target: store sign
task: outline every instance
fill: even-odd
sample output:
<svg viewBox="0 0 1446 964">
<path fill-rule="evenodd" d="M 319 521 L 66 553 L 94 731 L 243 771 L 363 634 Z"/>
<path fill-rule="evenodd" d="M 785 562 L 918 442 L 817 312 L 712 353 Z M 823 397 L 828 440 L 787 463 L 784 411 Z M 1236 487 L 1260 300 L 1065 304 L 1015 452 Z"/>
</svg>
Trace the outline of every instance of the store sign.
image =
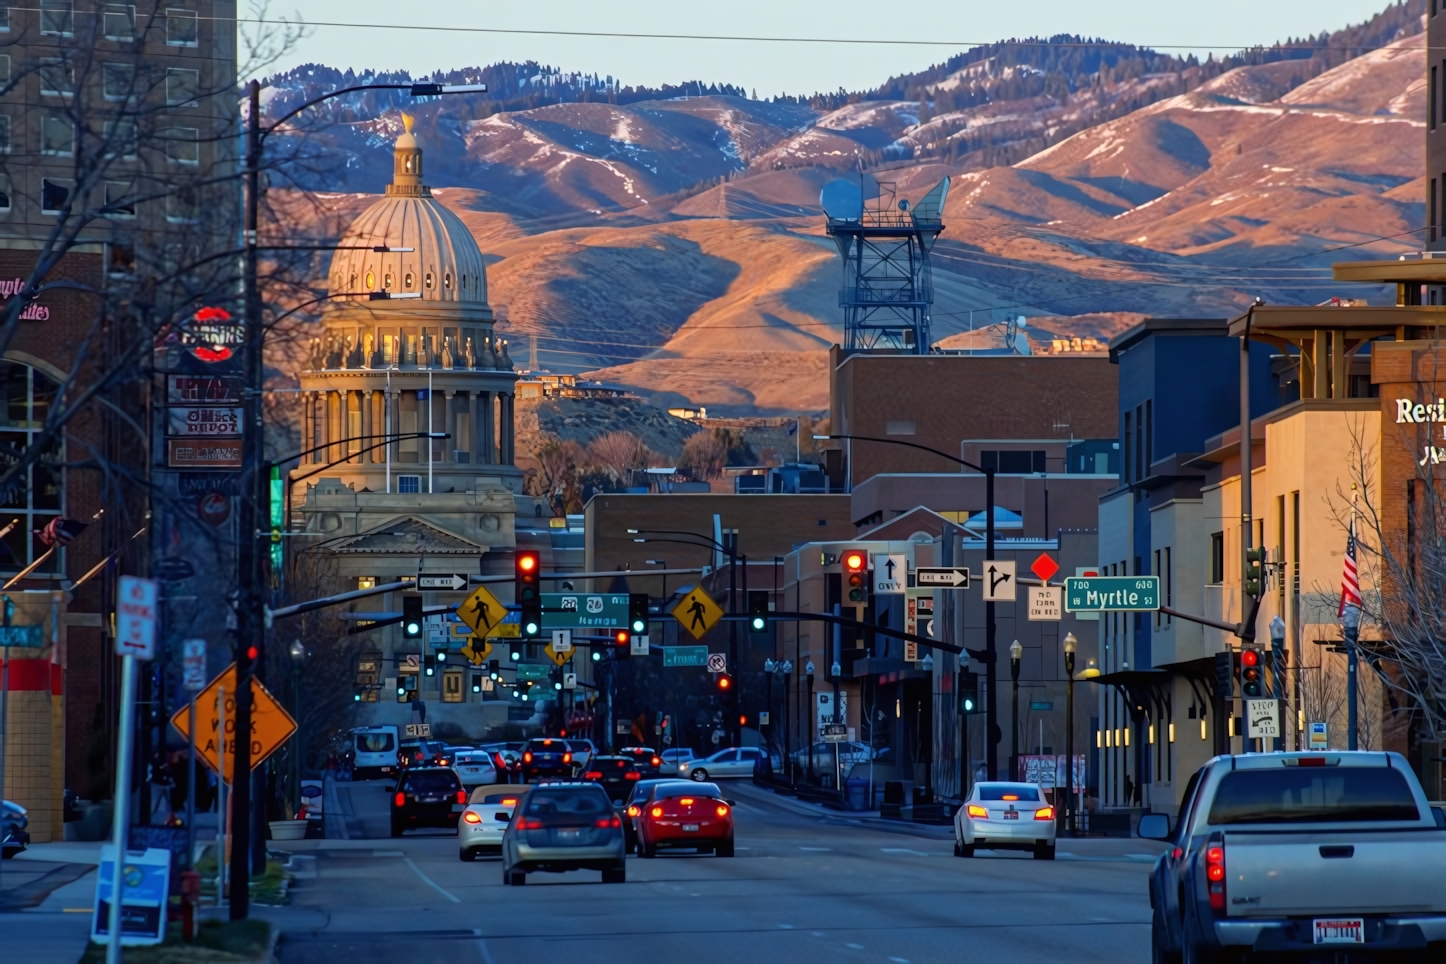
<svg viewBox="0 0 1446 964">
<path fill-rule="evenodd" d="M 1446 422 L 1446 399 L 1440 399 L 1435 403 L 1419 403 L 1407 398 L 1396 398 L 1395 402 L 1397 412 L 1396 423 L 1425 423 Z"/>
<path fill-rule="evenodd" d="M 206 375 L 169 375 L 167 381 L 167 400 L 169 404 L 196 405 L 230 403 L 240 403 L 241 379 Z"/>
<path fill-rule="evenodd" d="M 50 319 L 50 308 L 31 300 L 22 311 L 19 316 L 20 320 L 46 321 Z M 0 280 L 0 298 L 8 299 L 19 294 L 25 288 L 25 281 L 19 277 L 14 279 Z"/>
<path fill-rule="evenodd" d="M 241 435 L 243 409 L 238 407 L 194 407 L 190 408 L 169 408 L 168 413 L 168 435 L 174 436 L 193 437 L 201 436 L 208 437 L 228 436 L 233 437 Z"/>
<path fill-rule="evenodd" d="M 215 363 L 230 359 L 242 342 L 243 329 L 224 308 L 206 307 L 197 311 L 190 322 L 179 331 L 179 342 L 190 350 L 194 356 L 204 362 Z"/>
<path fill-rule="evenodd" d="M 189 439 L 167 439 L 168 466 L 172 467 L 195 468 L 239 468 L 242 464 L 242 441 L 238 439 L 193 440 Z"/>
</svg>

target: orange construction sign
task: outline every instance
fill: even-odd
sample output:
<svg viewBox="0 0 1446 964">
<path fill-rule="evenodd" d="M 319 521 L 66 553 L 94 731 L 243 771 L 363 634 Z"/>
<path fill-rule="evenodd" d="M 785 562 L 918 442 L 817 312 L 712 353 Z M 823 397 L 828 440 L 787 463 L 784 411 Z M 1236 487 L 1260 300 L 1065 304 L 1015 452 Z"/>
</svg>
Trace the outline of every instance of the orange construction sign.
<svg viewBox="0 0 1446 964">
<path fill-rule="evenodd" d="M 209 683 L 205 689 L 196 695 L 196 748 L 198 757 L 215 771 L 219 769 L 218 754 L 220 735 L 223 731 L 218 696 L 221 689 L 225 689 L 224 725 L 226 774 L 222 774 L 229 785 L 234 770 L 235 748 L 235 711 L 236 669 L 233 663 Z M 297 730 L 297 723 L 260 682 L 253 677 L 251 681 L 252 709 L 250 752 L 252 769 L 256 767 L 287 741 Z M 190 736 L 188 726 L 189 705 L 183 705 L 171 718 L 171 725 L 187 740 Z"/>
</svg>

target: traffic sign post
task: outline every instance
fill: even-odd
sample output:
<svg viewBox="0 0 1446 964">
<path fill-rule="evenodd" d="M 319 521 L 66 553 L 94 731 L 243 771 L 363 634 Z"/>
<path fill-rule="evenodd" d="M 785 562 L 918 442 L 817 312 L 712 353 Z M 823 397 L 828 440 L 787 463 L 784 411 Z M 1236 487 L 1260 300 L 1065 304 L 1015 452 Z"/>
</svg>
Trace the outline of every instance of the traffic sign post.
<svg viewBox="0 0 1446 964">
<path fill-rule="evenodd" d="M 709 653 L 706 658 L 706 667 L 709 672 L 721 674 L 727 672 L 727 654 L 721 653 Z"/>
<path fill-rule="evenodd" d="M 970 588 L 970 570 L 966 567 L 928 567 L 915 569 L 916 585 L 921 587 Z"/>
<path fill-rule="evenodd" d="M 984 602 L 1014 602 L 1017 598 L 1016 562 L 1012 560 L 986 560 L 983 564 L 983 575 L 981 579 Z"/>
<path fill-rule="evenodd" d="M 1065 579 L 1065 592 L 1064 607 L 1067 612 L 1138 611 L 1152 611 L 1160 609 L 1160 577 L 1152 576 L 1072 577 Z"/>
<path fill-rule="evenodd" d="M 447 575 L 423 575 L 418 577 L 417 584 L 418 589 L 424 589 L 459 591 L 466 588 L 469 583 L 468 577 L 460 574 L 449 574 Z"/>
<path fill-rule="evenodd" d="M 671 646 L 663 647 L 663 664 L 664 668 L 671 667 L 706 666 L 708 662 L 708 655 L 707 647 L 703 645 L 695 646 Z"/>
<path fill-rule="evenodd" d="M 1031 565 L 1031 570 L 1046 586 L 1050 579 L 1059 572 L 1059 564 L 1047 553 L 1041 553 Z"/>
<path fill-rule="evenodd" d="M 650 652 L 650 641 L 648 635 L 634 635 L 630 637 L 630 654 L 634 656 L 647 656 Z"/>
<path fill-rule="evenodd" d="M 1040 587 L 1029 587 L 1028 621 L 1058 621 L 1062 619 L 1062 603 L 1063 591 L 1060 586 L 1044 586 Z"/>
<path fill-rule="evenodd" d="M 696 639 L 701 639 L 724 615 L 722 610 L 706 591 L 699 587 L 695 587 L 686 594 L 674 607 L 671 614 L 676 621 Z"/>
<path fill-rule="evenodd" d="M 471 636 L 459 653 L 473 665 L 483 665 L 492 651 L 492 644 L 476 636 Z"/>
<path fill-rule="evenodd" d="M 593 628 L 613 629 L 628 627 L 630 595 L 619 593 L 589 594 L 575 593 L 542 593 L 542 628 L 547 631 L 564 628 L 570 629 Z"/>
<path fill-rule="evenodd" d="M 569 628 L 568 629 L 552 630 L 551 634 L 552 640 L 551 646 L 554 651 L 558 653 L 570 653 L 573 648 L 572 637 L 572 632 Z"/>
<path fill-rule="evenodd" d="M 873 556 L 873 591 L 875 595 L 903 595 L 907 586 L 907 577 L 908 573 L 907 558 L 906 554 L 876 553 Z"/>
<path fill-rule="evenodd" d="M 456 610 L 458 617 L 471 628 L 476 635 L 485 638 L 501 633 L 493 633 L 503 622 L 507 614 L 507 608 L 484 586 L 479 586 Z"/>
<path fill-rule="evenodd" d="M 1278 721 L 1278 699 L 1249 699 L 1245 700 L 1247 720 L 1247 738 L 1273 739 L 1280 736 Z"/>
<path fill-rule="evenodd" d="M 220 756 L 223 746 L 226 756 L 234 755 L 236 735 L 235 715 L 236 667 L 232 664 L 214 679 L 196 698 L 197 714 L 196 727 L 198 756 L 228 783 L 232 774 L 224 773 Z M 253 677 L 251 681 L 252 713 L 248 744 L 251 752 L 250 765 L 253 770 L 286 742 L 297 730 L 297 723 L 260 682 Z M 171 725 L 189 741 L 191 732 L 185 708 L 171 716 Z M 217 705 L 217 692 L 224 689 L 227 697 L 223 712 Z"/>
</svg>

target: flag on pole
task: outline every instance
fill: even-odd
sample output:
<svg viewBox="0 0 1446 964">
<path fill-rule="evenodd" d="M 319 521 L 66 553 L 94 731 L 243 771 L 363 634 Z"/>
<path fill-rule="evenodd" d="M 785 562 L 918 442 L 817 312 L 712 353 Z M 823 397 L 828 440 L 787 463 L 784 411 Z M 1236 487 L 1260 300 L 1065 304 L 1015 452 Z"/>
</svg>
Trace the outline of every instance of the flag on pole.
<svg viewBox="0 0 1446 964">
<path fill-rule="evenodd" d="M 1348 533 L 1347 547 L 1344 556 L 1340 606 L 1338 612 L 1338 618 L 1344 615 L 1348 606 L 1360 610 L 1362 602 L 1358 577 L 1356 543 L 1354 532 L 1354 519 L 1352 519 Z"/>
</svg>

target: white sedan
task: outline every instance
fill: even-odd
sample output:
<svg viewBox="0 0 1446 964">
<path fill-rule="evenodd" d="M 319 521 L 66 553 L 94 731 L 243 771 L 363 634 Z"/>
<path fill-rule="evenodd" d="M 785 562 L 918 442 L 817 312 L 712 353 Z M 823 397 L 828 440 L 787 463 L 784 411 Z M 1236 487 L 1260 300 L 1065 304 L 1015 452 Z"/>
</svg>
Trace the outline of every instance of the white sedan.
<svg viewBox="0 0 1446 964">
<path fill-rule="evenodd" d="M 519 801 L 530 787 L 526 785 L 493 785 L 477 787 L 471 791 L 468 802 L 458 820 L 459 856 L 462 861 L 472 861 L 484 854 L 500 854 L 503 835 Z"/>
<path fill-rule="evenodd" d="M 976 848 L 996 850 L 1009 849 L 1031 850 L 1035 859 L 1052 860 L 1055 856 L 1056 830 L 1056 811 L 1047 801 L 1039 785 L 1026 783 L 985 782 L 976 784 L 955 815 L 955 856 L 973 858 Z"/>
<path fill-rule="evenodd" d="M 498 779 L 498 772 L 490 754 L 482 750 L 457 749 L 454 754 L 453 767 L 465 788 L 496 783 Z"/>
</svg>

